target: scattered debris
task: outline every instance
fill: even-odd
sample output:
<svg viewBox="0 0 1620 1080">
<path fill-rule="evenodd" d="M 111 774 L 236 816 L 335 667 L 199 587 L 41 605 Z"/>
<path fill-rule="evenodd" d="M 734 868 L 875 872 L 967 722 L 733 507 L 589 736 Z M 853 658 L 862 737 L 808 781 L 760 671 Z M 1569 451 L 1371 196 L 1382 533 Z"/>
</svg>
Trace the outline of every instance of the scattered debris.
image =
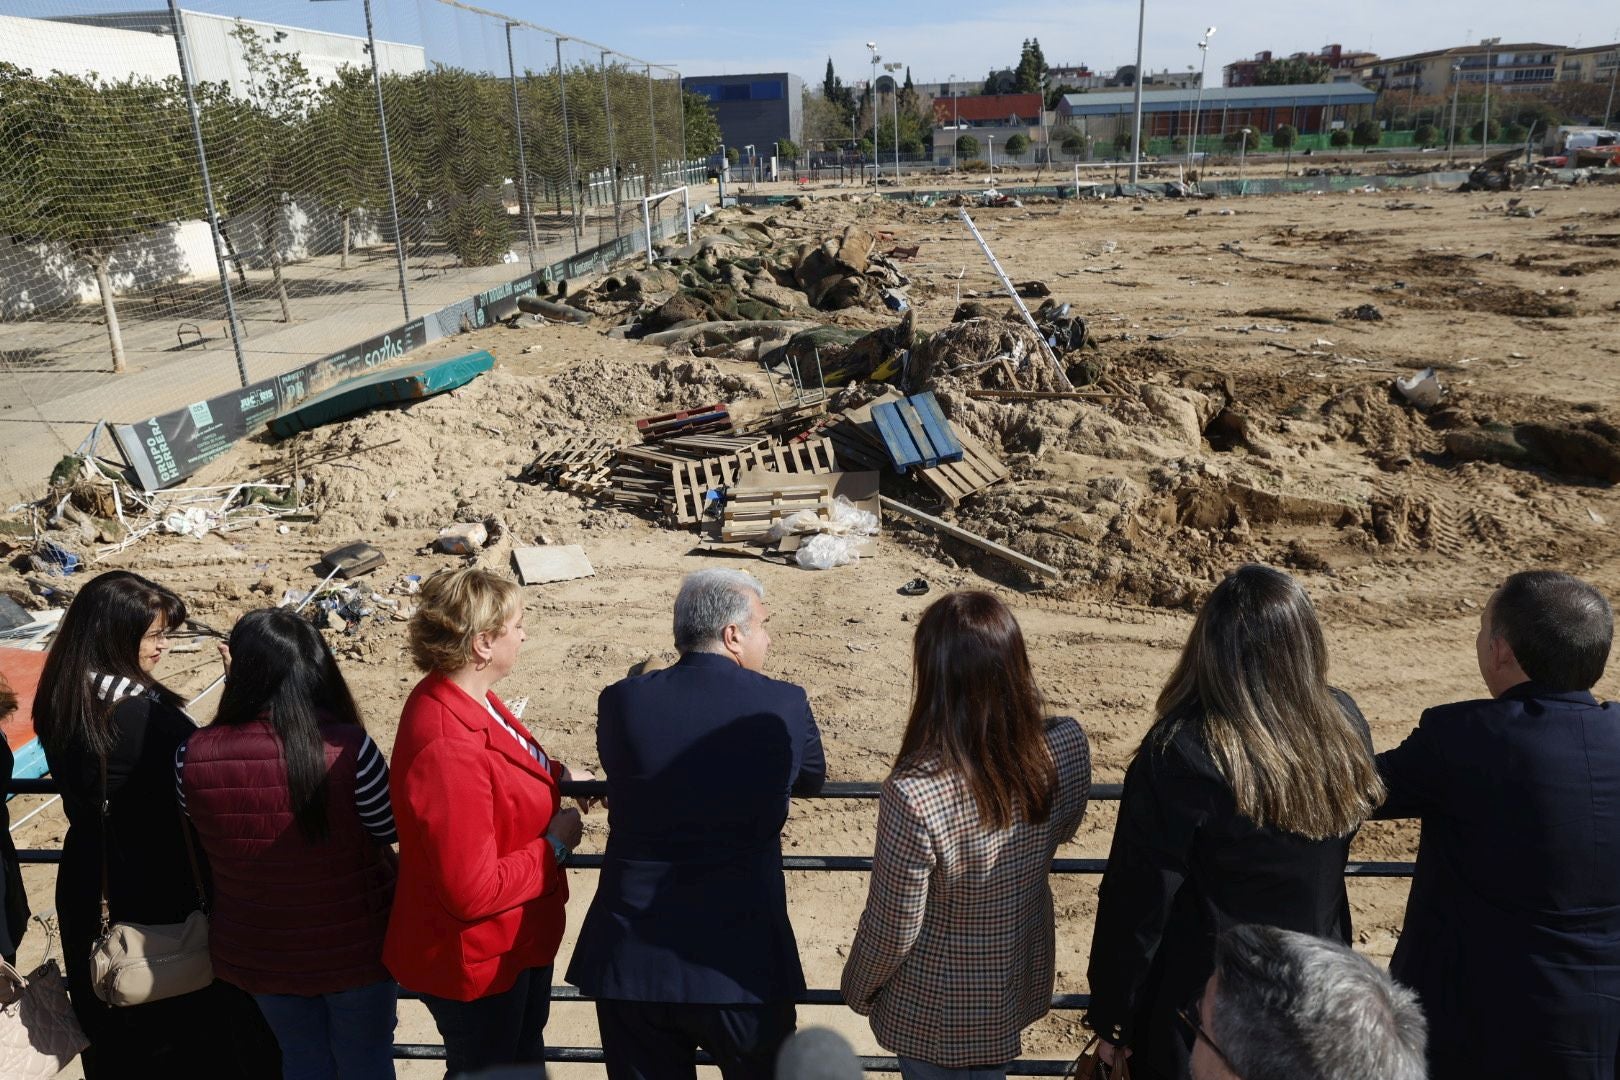
<svg viewBox="0 0 1620 1080">
<path fill-rule="evenodd" d="M 1345 308 L 1339 312 L 1338 318 L 1361 321 L 1382 321 L 1384 317 L 1379 308 L 1369 303 L 1364 303 L 1357 306 Z"/>
<path fill-rule="evenodd" d="M 494 367 L 494 357 L 483 350 L 463 356 L 408 368 L 389 368 L 348 380 L 305 400 L 295 408 L 271 420 L 268 425 L 271 432 L 280 437 L 287 437 L 378 406 L 413 402 L 460 387 Z"/>
<path fill-rule="evenodd" d="M 1433 367 L 1428 367 L 1413 375 L 1394 379 L 1394 387 L 1407 402 L 1420 409 L 1428 409 L 1438 404 L 1445 392 Z"/>
<path fill-rule="evenodd" d="M 582 547 L 577 545 L 546 545 L 514 548 L 512 559 L 520 584 L 531 585 L 558 582 L 594 576 L 595 572 Z"/>
<path fill-rule="evenodd" d="M 1024 555 L 950 523 L 883 495 L 880 500 L 883 508 L 895 512 L 943 533 L 955 539 L 963 541 L 1034 573 L 1051 578 L 1061 577 L 1061 572 L 1057 568 Z"/>
</svg>

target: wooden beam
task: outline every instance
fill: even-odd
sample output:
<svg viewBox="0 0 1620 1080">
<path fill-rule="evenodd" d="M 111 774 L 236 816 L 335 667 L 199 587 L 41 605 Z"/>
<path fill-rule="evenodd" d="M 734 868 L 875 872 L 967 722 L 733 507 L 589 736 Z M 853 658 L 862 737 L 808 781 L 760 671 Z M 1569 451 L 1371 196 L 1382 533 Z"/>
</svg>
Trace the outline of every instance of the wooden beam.
<svg viewBox="0 0 1620 1080">
<path fill-rule="evenodd" d="M 1056 568 L 1005 547 L 976 534 L 885 496 L 880 496 L 880 504 L 884 508 L 908 517 L 934 528 L 953 538 L 970 544 L 1023 568 L 1050 578 L 1059 578 L 1062 572 Z"/>
<path fill-rule="evenodd" d="M 1084 391 L 1055 391 L 993 390 L 969 390 L 968 395 L 972 399 L 992 400 L 1114 400 L 1118 395 L 1109 393 Z"/>
</svg>

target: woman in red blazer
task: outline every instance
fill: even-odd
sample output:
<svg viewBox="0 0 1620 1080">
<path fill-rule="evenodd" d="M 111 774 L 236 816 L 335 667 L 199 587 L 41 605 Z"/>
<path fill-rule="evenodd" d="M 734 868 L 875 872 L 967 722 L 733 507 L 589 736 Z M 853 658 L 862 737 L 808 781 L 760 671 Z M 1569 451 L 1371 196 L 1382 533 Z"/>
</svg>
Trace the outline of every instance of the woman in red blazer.
<svg viewBox="0 0 1620 1080">
<path fill-rule="evenodd" d="M 563 865 L 582 834 L 579 810 L 562 809 L 558 784 L 565 779 L 591 779 L 552 760 L 490 688 L 512 670 L 524 638 L 521 594 L 514 583 L 477 568 L 437 574 L 425 584 L 408 632 L 413 661 L 427 674 L 407 700 L 392 755 L 391 793 L 399 835 L 399 878 L 382 959 L 401 986 L 421 993 L 447 1048 L 447 1076 L 498 1065 L 543 1063 L 552 966 L 563 931 L 567 887 Z"/>
</svg>

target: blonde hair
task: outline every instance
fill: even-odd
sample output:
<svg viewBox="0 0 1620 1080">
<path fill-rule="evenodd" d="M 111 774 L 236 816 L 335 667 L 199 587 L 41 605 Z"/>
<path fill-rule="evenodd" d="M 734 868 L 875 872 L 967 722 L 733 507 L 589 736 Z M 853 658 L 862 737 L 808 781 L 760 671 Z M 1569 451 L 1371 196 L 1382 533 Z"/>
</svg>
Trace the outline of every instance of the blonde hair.
<svg viewBox="0 0 1620 1080">
<path fill-rule="evenodd" d="M 408 642 L 413 662 L 420 670 L 447 674 L 467 666 L 474 661 L 473 640 L 482 632 L 498 637 L 504 632 L 505 623 L 522 607 L 521 591 L 515 583 L 490 571 L 475 567 L 437 572 L 422 585 L 417 609 L 408 626 Z"/>
<path fill-rule="evenodd" d="M 1213 591 L 1201 610 L 1180 658 L 1157 700 L 1157 720 L 1144 741 L 1144 749 L 1165 749 L 1183 724 L 1196 724 L 1218 771 L 1230 786 L 1238 810 L 1258 826 L 1271 826 L 1315 840 L 1348 835 L 1384 800 L 1385 791 L 1366 735 L 1333 695 L 1326 680 L 1328 660 L 1324 637 L 1309 598 L 1293 578 L 1272 568 L 1250 564 L 1235 570 Z"/>
</svg>

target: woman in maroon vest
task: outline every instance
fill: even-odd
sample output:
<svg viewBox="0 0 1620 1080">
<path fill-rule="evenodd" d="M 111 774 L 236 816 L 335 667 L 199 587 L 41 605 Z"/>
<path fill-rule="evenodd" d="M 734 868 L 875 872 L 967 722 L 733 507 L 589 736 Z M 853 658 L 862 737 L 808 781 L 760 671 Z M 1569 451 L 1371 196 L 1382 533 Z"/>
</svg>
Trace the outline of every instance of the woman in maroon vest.
<svg viewBox="0 0 1620 1080">
<path fill-rule="evenodd" d="M 174 757 L 182 806 L 196 826 L 213 871 L 215 893 L 209 943 L 216 976 L 253 994 L 281 1044 L 285 1077 L 357 1080 L 393 1077 L 392 1048 L 397 988 L 380 960 L 396 875 L 390 844 L 397 839 L 389 801 L 387 765 L 363 728 L 351 694 L 323 637 L 307 621 L 282 608 L 247 613 L 234 627 L 227 652 L 229 672 L 215 724 L 190 736 Z"/>
</svg>

